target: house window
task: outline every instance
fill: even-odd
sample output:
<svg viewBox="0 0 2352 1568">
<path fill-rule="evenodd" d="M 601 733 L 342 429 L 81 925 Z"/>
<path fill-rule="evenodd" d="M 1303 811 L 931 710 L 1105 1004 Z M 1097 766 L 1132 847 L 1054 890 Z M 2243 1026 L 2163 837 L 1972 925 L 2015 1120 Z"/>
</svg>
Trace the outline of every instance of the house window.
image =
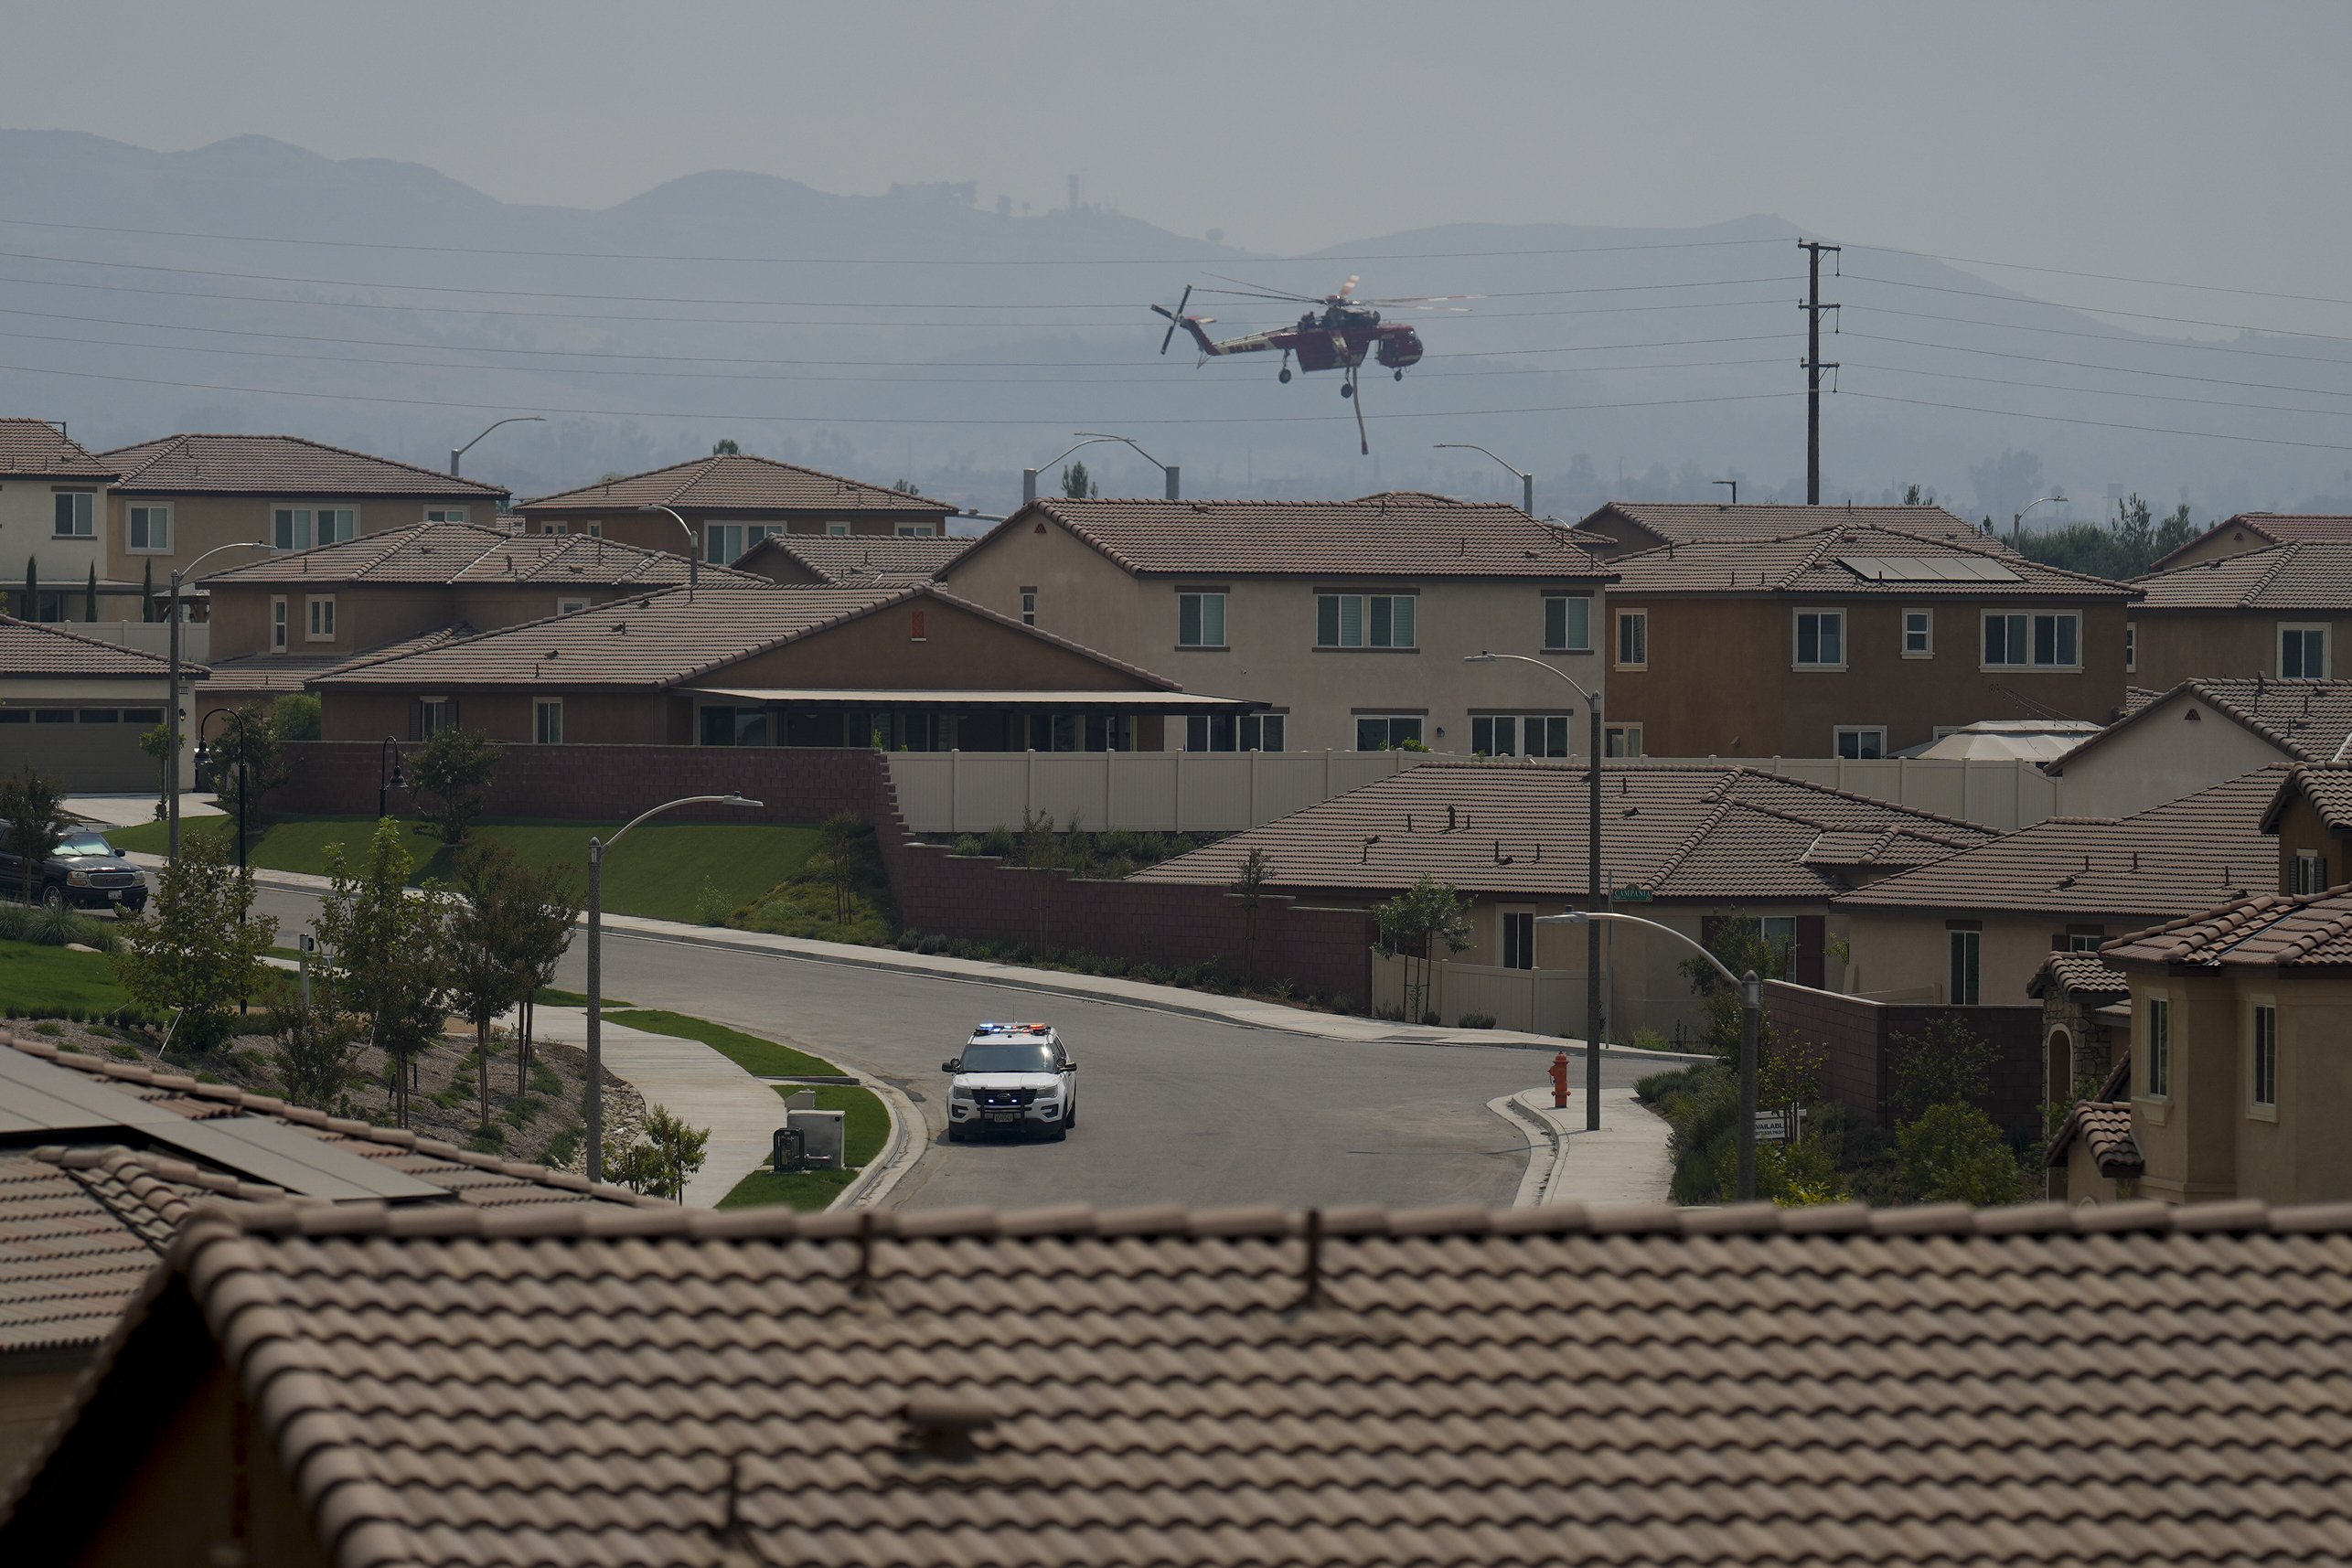
<svg viewBox="0 0 2352 1568">
<path fill-rule="evenodd" d="M 126 549 L 134 552 L 167 553 L 170 549 L 170 507 L 164 506 L 141 506 L 129 507 Z"/>
<path fill-rule="evenodd" d="M 2170 1004 L 2167 998 L 2150 997 L 2147 1002 L 2146 1093 L 2153 1098 L 2169 1098 L 2171 1061 Z"/>
<path fill-rule="evenodd" d="M 54 537 L 61 539 L 94 538 L 94 491 L 61 491 L 54 492 Z"/>
<path fill-rule="evenodd" d="M 419 739 L 424 740 L 444 730 L 454 727 L 454 706 L 451 699 L 444 697 L 425 697 L 419 699 Z"/>
<path fill-rule="evenodd" d="M 1387 647 L 1408 649 L 1416 646 L 1417 598 L 1412 595 L 1318 595 L 1318 645 L 1323 647 Z"/>
<path fill-rule="evenodd" d="M 731 565 L 762 539 L 786 531 L 782 524 L 755 524 L 713 523 L 705 525 L 706 564 Z"/>
<path fill-rule="evenodd" d="M 1198 592 L 1179 594 L 1179 645 L 1189 647 L 1223 647 L 1226 645 L 1225 624 L 1226 594 L 1223 592 Z"/>
<path fill-rule="evenodd" d="M 426 522 L 466 523 L 468 517 L 468 509 L 465 507 L 426 508 L 423 515 Z"/>
<path fill-rule="evenodd" d="M 1647 668 L 1647 610 L 1620 610 L 1617 614 L 1617 666 L 1620 668 Z"/>
<path fill-rule="evenodd" d="M 2277 1064 L 2278 1033 L 2277 1008 L 2273 1006 L 2257 1005 L 2252 1008 L 2251 1071 L 2251 1100 L 2255 1105 L 2275 1107 L 2277 1101 Z"/>
<path fill-rule="evenodd" d="M 1842 610 L 1817 612 L 1800 612 L 1795 616 L 1796 664 L 1798 667 L 1844 668 Z"/>
<path fill-rule="evenodd" d="M 1638 724 L 1606 726 L 1604 730 L 1605 755 L 1609 758 L 1639 758 L 1646 754 L 1643 744 L 1643 727 Z"/>
<path fill-rule="evenodd" d="M 1039 594 L 1037 588 L 1033 587 L 1022 587 L 1020 591 L 1021 622 L 1025 625 L 1035 626 Z"/>
<path fill-rule="evenodd" d="M 2035 668 L 2079 668 L 2079 615 L 2074 613 L 2012 614 L 1987 613 L 1984 616 L 1984 665 L 1988 667 Z"/>
<path fill-rule="evenodd" d="M 284 653 L 288 645 L 288 603 L 286 598 L 275 597 L 271 600 L 271 647 L 273 652 Z"/>
<path fill-rule="evenodd" d="M 561 744 L 563 740 L 563 713 L 561 699 L 534 700 L 534 737 L 536 743 L 546 745 Z"/>
<path fill-rule="evenodd" d="M 1475 753 L 1490 756 L 1526 755 L 1531 757 L 1568 756 L 1569 717 L 1563 715 L 1472 715 L 1471 720 L 1471 744 Z"/>
<path fill-rule="evenodd" d="M 1240 720 L 1240 751 L 1283 752 L 1285 748 L 1287 723 L 1285 715 L 1278 713 L 1245 715 Z"/>
<path fill-rule="evenodd" d="M 925 622 L 925 613 L 923 609 L 918 608 L 911 610 L 910 631 L 910 641 L 926 641 Z"/>
<path fill-rule="evenodd" d="M 600 521 L 592 521 L 586 525 L 585 531 L 589 537 L 601 539 L 604 535 L 604 524 Z"/>
<path fill-rule="evenodd" d="M 769 715 L 765 708 L 734 707 L 703 707 L 700 711 L 700 737 L 701 745 L 730 747 L 769 745 Z"/>
<path fill-rule="evenodd" d="M 1186 750 L 1193 752 L 1233 752 L 1238 750 L 1239 729 L 1235 715 L 1228 713 L 1190 715 L 1186 720 Z M 1074 749 L 1056 745 L 1057 750 Z"/>
<path fill-rule="evenodd" d="M 1768 949 L 1778 955 L 1783 974 L 1792 976 L 1794 972 L 1793 959 L 1798 941 L 1796 918 L 1792 916 L 1763 916 L 1758 922 L 1759 937 Z"/>
<path fill-rule="evenodd" d="M 1834 755 L 1844 760 L 1876 760 L 1886 756 L 1886 730 L 1877 726 L 1836 726 L 1833 732 Z"/>
<path fill-rule="evenodd" d="M 1423 718 L 1416 715 L 1357 715 L 1356 720 L 1356 750 L 1363 752 L 1404 749 L 1407 741 L 1418 744 L 1423 739 Z"/>
<path fill-rule="evenodd" d="M 1929 658 L 1933 655 L 1933 612 L 1929 609 L 1907 609 L 1902 612 L 1902 656 L 1908 658 Z"/>
<path fill-rule="evenodd" d="M 561 536 L 567 535 L 569 531 L 569 525 L 564 523 L 542 523 L 540 531 L 544 536 Z"/>
<path fill-rule="evenodd" d="M 1544 650 L 1549 652 L 1589 652 L 1591 600 L 1588 597 L 1553 594 L 1543 598 Z"/>
<path fill-rule="evenodd" d="M 2124 646 L 2126 673 L 2136 673 L 2136 623 L 2127 622 L 2124 629 L 2125 633 Z"/>
<path fill-rule="evenodd" d="M 896 537 L 919 538 L 928 538 L 935 536 L 935 528 L 930 525 L 915 525 L 901 524 L 896 527 Z"/>
<path fill-rule="evenodd" d="M 1979 1005 L 1981 991 L 1981 930 L 1970 929 L 1948 930 L 1950 981 L 1948 998 L 1950 1005 L 1967 1006 Z"/>
<path fill-rule="evenodd" d="M 828 537 L 849 537 L 850 530 L 847 523 L 835 522 L 826 525 L 825 532 Z"/>
<path fill-rule="evenodd" d="M 2322 892 L 2327 888 L 2327 867 L 2325 856 L 2319 850 L 2297 849 L 2289 867 L 2289 893 L 2297 895 Z"/>
<path fill-rule="evenodd" d="M 569 598 L 560 600 L 558 605 L 558 615 L 566 615 L 583 612 L 588 607 L 589 602 L 583 598 Z"/>
<path fill-rule="evenodd" d="M 283 507 L 273 509 L 273 543 L 280 550 L 299 550 L 349 540 L 357 536 L 356 508 L 317 508 Z"/>
<path fill-rule="evenodd" d="M 2290 625 L 2280 626 L 2280 677 L 2284 679 L 2323 680 L 2328 678 L 2327 628 L 2324 625 Z"/>
<path fill-rule="evenodd" d="M 336 600 L 331 597 L 311 597 L 306 600 L 307 622 L 306 640 L 331 641 L 336 637 Z"/>
<path fill-rule="evenodd" d="M 1524 970 L 1534 968 L 1534 911 L 1505 910 L 1500 912 L 1502 967 Z"/>
</svg>

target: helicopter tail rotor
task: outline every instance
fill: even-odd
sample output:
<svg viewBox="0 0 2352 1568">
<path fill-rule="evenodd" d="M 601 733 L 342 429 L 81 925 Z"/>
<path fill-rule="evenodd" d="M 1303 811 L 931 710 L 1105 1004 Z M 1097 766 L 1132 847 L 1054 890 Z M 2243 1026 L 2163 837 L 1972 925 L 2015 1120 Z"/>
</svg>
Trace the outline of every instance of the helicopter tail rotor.
<svg viewBox="0 0 2352 1568">
<path fill-rule="evenodd" d="M 1187 285 L 1178 306 L 1173 313 L 1155 304 L 1152 308 L 1169 318 L 1170 325 L 1164 336 L 1160 353 L 1164 356 L 1172 341 L 1173 333 L 1181 322 L 1183 310 L 1188 304 L 1192 287 Z"/>
</svg>

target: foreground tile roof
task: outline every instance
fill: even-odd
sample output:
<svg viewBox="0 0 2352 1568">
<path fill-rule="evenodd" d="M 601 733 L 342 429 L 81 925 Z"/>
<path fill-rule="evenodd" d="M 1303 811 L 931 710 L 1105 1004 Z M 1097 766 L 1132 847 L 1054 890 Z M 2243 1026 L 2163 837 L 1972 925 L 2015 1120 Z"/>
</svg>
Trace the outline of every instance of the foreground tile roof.
<svg viewBox="0 0 2352 1568">
<path fill-rule="evenodd" d="M 1231 1211 L 576 1212 L 508 1227 L 482 1216 L 256 1205 L 192 1221 L 174 1248 L 172 1277 L 119 1354 L 208 1333 L 252 1407 L 330 1561 L 343 1568 L 410 1563 L 1304 1564 L 2053 1563 L 2325 1562 L 2352 1538 L 2352 1272 L 2346 1264 L 2352 1209 L 2146 1203 L 2093 1209 L 1602 1209 Z M 96 1522 L 75 1485 L 113 1482 L 168 1414 L 138 1411 L 102 1375 L 85 1409 L 122 1420 L 102 1453 L 84 1440 L 23 1473 L 0 1551 L 54 1558 Z"/>
<path fill-rule="evenodd" d="M 15 476 L 112 481 L 118 475 L 115 465 L 96 457 L 63 434 L 52 422 L 32 418 L 0 417 L 0 472 Z"/>
<path fill-rule="evenodd" d="M 1957 543 L 1886 526 L 1842 523 L 1792 537 L 1766 539 L 1704 539 L 1613 557 L 1609 564 L 1621 577 L 1611 595 L 1624 600 L 1644 594 L 1726 592 L 1889 596 L 1909 599 L 2131 598 L 2136 590 L 2107 580 L 2050 567 L 1994 547 L 1980 534 Z"/>
<path fill-rule="evenodd" d="M 0 678 L 144 677 L 168 682 L 169 664 L 167 657 L 76 634 L 60 624 L 33 623 L 0 614 Z M 207 667 L 183 658 L 181 668 L 184 678 L 205 678 Z"/>
<path fill-rule="evenodd" d="M 1606 578 L 1613 570 L 1568 541 L 1565 531 L 1512 507 L 1391 492 L 1352 501 L 1040 499 L 993 529 L 983 541 L 1038 526 L 1039 514 L 1049 517 L 1128 571 L 1139 573 L 1316 575 L 1342 581 L 1376 576 Z"/>
<path fill-rule="evenodd" d="M 519 503 L 516 509 L 525 515 L 565 511 L 608 512 L 651 505 L 701 511 L 811 511 L 829 514 L 859 510 L 893 511 L 932 521 L 956 511 L 949 503 L 751 454 L 716 454 Z"/>
<path fill-rule="evenodd" d="M 976 540 L 970 538 L 828 537 L 806 535 L 770 535 L 737 560 L 736 570 L 759 575 L 759 560 L 769 556 L 789 557 L 830 584 L 840 586 L 911 583 L 934 580 Z"/>
<path fill-rule="evenodd" d="M 2055 817 L 1845 894 L 1837 901 L 1844 908 L 1917 908 L 2164 919 L 2187 914 L 2276 880 L 2277 845 L 2261 832 L 2261 819 L 2284 773 L 2273 765 L 2122 818 Z"/>
<path fill-rule="evenodd" d="M 1620 502 L 1607 503 L 1577 526 L 1607 537 L 1612 520 L 1622 517 L 1658 538 L 1675 543 L 1778 540 L 1810 533 L 1825 527 L 1855 525 L 1895 530 L 1930 539 L 1951 540 L 2007 555 L 2010 550 L 1994 537 L 1982 533 L 1977 526 L 1939 506 L 1814 506 L 1771 504 Z"/>
<path fill-rule="evenodd" d="M 1583 766 L 1439 758 L 1148 869 L 1133 880 L 1229 886 L 1251 848 L 1264 851 L 1273 888 L 1383 891 L 1407 886 L 1423 874 L 1469 891 L 1563 897 L 1586 891 L 1589 825 L 1588 775 Z M 1855 871 L 1944 857 L 1992 839 L 1983 827 L 1745 767 L 1627 763 L 1604 768 L 1603 872 L 1609 889 L 1640 888 L 1658 898 L 1823 899 L 1852 885 Z"/>
<path fill-rule="evenodd" d="M 2027 995 L 2039 999 L 2056 994 L 2089 1001 L 2128 996 L 2129 987 L 2125 976 L 2097 952 L 2052 951 L 2027 986 Z"/>
<path fill-rule="evenodd" d="M 2145 593 L 2141 608 L 2148 611 L 2241 609 L 2285 613 L 2341 611 L 2352 607 L 2352 536 L 2323 541 L 2297 541 L 2224 558 L 2216 558 L 2133 579 L 2131 585 Z"/>
<path fill-rule="evenodd" d="M 2304 540 L 2352 541 L 2352 516 L 2260 513 L 2242 513 L 2216 523 L 2198 537 L 2152 563 L 2151 571 L 2165 571 L 2176 559 L 2226 531 L 2247 534 L 2276 545 Z"/>
<path fill-rule="evenodd" d="M 2352 887 L 2300 896 L 2261 893 L 2103 944 L 2101 952 L 2113 961 L 2158 964 L 2176 968 L 2266 967 L 2319 967 L 2352 965 Z"/>
<path fill-rule="evenodd" d="M 443 585 L 683 586 L 692 564 L 683 556 L 583 535 L 511 534 L 470 524 L 421 523 L 263 560 L 211 574 L 206 580 L 208 589 L 336 583 Z M 768 588 L 769 580 L 725 567 L 705 564 L 699 569 L 700 581 L 707 587 Z"/>
<path fill-rule="evenodd" d="M 103 455 L 123 472 L 116 489 L 128 493 L 165 495 L 208 493 L 304 496 L 419 496 L 495 504 L 511 494 L 507 488 L 295 436 L 184 433 L 112 450 Z"/>
<path fill-rule="evenodd" d="M 2309 762 L 2327 762 L 2352 738 L 2352 680 L 2283 681 L 2261 678 L 2192 677 L 2162 693 L 2127 701 L 2121 718 L 2046 767 L 2056 774 L 2138 723 L 2161 722 L 2176 697 L 2185 697 L 2251 731 L 2293 758 Z"/>
<path fill-rule="evenodd" d="M 2079 1138 L 2101 1177 L 2137 1177 L 2144 1172 L 2144 1160 L 2133 1130 L 2129 1093 L 2131 1062 L 2128 1058 L 2114 1064 L 2102 1086 L 2078 1102 L 2049 1141 L 2045 1157 L 2046 1168 L 2068 1166 L 2074 1142 Z"/>
</svg>

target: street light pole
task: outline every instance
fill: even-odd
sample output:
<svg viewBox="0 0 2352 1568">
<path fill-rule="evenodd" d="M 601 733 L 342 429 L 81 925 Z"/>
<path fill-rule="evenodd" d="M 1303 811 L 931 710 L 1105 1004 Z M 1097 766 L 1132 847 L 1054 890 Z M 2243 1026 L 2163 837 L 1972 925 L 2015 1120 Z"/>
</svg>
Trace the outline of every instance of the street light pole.
<svg viewBox="0 0 2352 1568">
<path fill-rule="evenodd" d="M 245 548 L 271 550 L 269 543 L 258 541 L 235 541 L 207 550 L 170 575 L 168 606 L 168 686 L 166 711 L 167 746 L 167 859 L 175 863 L 179 854 L 181 836 L 179 751 L 181 736 L 180 711 L 181 621 L 179 593 L 181 584 L 202 560 L 223 550 Z"/>
<path fill-rule="evenodd" d="M 1663 933 L 1696 951 L 1726 981 L 1738 988 L 1742 1006 L 1741 1059 L 1739 1067 L 1740 1109 L 1737 1134 L 1738 1161 L 1737 1200 L 1753 1201 L 1756 1195 L 1755 1131 L 1757 1057 L 1760 1021 L 1761 981 L 1753 968 L 1737 976 L 1712 952 L 1683 933 L 1657 922 L 1614 912 L 1571 912 L 1562 915 L 1536 917 L 1535 923 L 1594 924 L 1603 920 L 1638 925 Z"/>
<path fill-rule="evenodd" d="M 677 512 L 666 506 L 649 504 L 638 507 L 637 510 L 642 513 L 664 512 L 674 519 L 686 533 L 689 540 L 688 557 L 690 571 L 689 577 L 690 599 L 693 597 L 698 584 L 700 544 L 690 525 Z"/>
<path fill-rule="evenodd" d="M 200 772 L 208 760 L 203 729 L 211 718 L 226 714 L 235 730 L 238 742 L 237 769 L 237 853 L 241 884 L 248 869 L 251 732 L 246 712 L 223 707 L 210 710 L 198 720 L 196 762 Z M 249 997 L 241 995 L 240 1014 L 249 1011 Z M 246 923 L 247 911 L 240 908 L 240 925 Z"/>
<path fill-rule="evenodd" d="M 587 972 L 586 1159 L 586 1177 L 592 1181 L 603 1180 L 603 1114 L 601 1083 L 601 951 L 602 869 L 604 853 L 632 828 L 653 816 L 690 804 L 714 804 L 754 809 L 764 804 L 732 793 L 723 795 L 702 795 L 672 800 L 639 815 L 603 842 L 592 836 L 588 848 L 589 880 Z"/>
<path fill-rule="evenodd" d="M 2060 494 L 2037 499 L 2028 505 L 2021 511 L 2013 516 L 2013 546 L 2022 540 L 2022 518 L 2040 505 L 2052 503 L 2066 504 L 2067 498 Z"/>
<path fill-rule="evenodd" d="M 1534 517 L 1534 476 L 1531 471 L 1520 471 L 1484 447 L 1471 443 L 1433 443 L 1437 449 L 1463 449 L 1479 451 L 1500 464 L 1520 479 L 1523 491 L 1523 511 Z"/>
<path fill-rule="evenodd" d="M 508 422 L 545 422 L 544 416 L 512 416 L 494 422 L 464 446 L 452 450 L 449 472 L 453 477 L 459 476 L 462 455 L 493 431 Z"/>
<path fill-rule="evenodd" d="M 1600 763 L 1604 738 L 1602 696 L 1598 690 L 1588 691 L 1556 667 L 1525 656 L 1496 655 L 1483 651 L 1465 657 L 1465 662 L 1523 661 L 1547 671 L 1566 682 L 1587 701 L 1590 716 L 1588 861 L 1588 901 L 1597 912 L 1605 899 L 1601 861 L 1601 828 L 1602 795 Z M 1588 1096 L 1587 1108 L 1588 1131 L 1599 1129 L 1600 1054 L 1603 1005 L 1600 927 L 1593 925 L 1588 932 L 1586 1055 Z"/>
<path fill-rule="evenodd" d="M 1180 466 L 1160 464 L 1128 438 L 1120 435 L 1081 432 L 1073 433 L 1086 437 L 1042 467 L 1051 467 L 1086 446 L 1103 442 L 1117 442 L 1129 445 L 1138 454 L 1162 470 L 1165 481 L 1165 498 L 1173 501 L 1180 498 Z M 1023 506 L 1037 500 L 1037 483 L 1042 468 L 1033 467 L 1023 469 Z"/>
</svg>

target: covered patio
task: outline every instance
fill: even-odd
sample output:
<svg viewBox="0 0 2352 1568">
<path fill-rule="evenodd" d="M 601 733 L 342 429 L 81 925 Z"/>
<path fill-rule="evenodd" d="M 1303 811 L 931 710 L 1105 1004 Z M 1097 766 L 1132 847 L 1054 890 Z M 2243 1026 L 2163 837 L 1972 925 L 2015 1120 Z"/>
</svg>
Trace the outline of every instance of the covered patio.
<svg viewBox="0 0 2352 1568">
<path fill-rule="evenodd" d="M 1266 707 L 1265 702 L 1173 691 L 1056 689 L 941 689 L 701 687 L 687 690 L 696 708 L 695 743 L 705 746 L 871 747 L 907 752 L 1128 752 L 1164 750 L 1168 715 L 1246 714 Z"/>
</svg>

